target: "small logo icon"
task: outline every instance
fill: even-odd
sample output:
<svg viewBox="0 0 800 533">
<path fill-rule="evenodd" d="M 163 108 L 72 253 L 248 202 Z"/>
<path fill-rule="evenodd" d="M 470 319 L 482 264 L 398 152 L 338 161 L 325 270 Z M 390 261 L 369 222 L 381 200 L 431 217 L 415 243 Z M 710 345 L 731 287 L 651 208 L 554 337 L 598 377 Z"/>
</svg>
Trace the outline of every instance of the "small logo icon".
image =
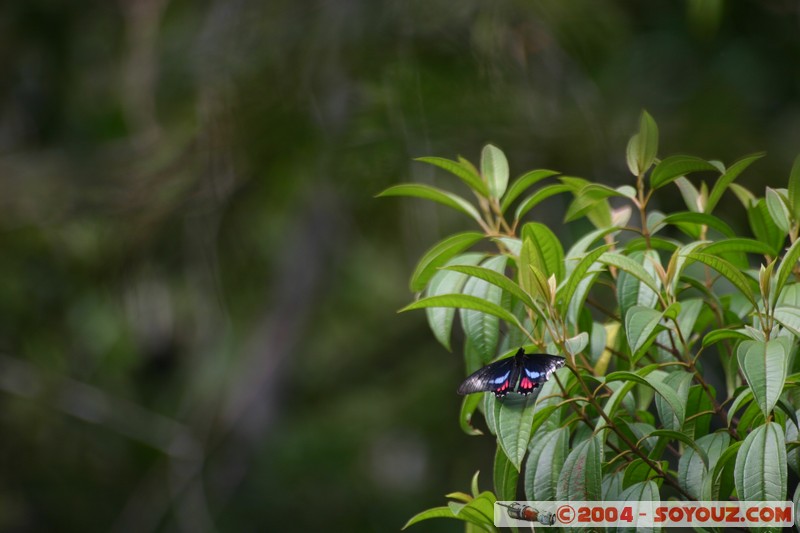
<svg viewBox="0 0 800 533">
<path fill-rule="evenodd" d="M 559 521 L 564 524 L 569 524 L 575 519 L 576 513 L 574 509 L 569 505 L 562 505 L 557 509 L 556 513 Z"/>
<path fill-rule="evenodd" d="M 543 525 L 554 525 L 556 521 L 556 517 L 553 513 L 545 511 L 541 511 L 532 507 L 515 502 L 509 505 L 497 502 L 498 505 L 507 508 L 507 512 L 510 518 L 532 522 L 538 522 Z"/>
</svg>

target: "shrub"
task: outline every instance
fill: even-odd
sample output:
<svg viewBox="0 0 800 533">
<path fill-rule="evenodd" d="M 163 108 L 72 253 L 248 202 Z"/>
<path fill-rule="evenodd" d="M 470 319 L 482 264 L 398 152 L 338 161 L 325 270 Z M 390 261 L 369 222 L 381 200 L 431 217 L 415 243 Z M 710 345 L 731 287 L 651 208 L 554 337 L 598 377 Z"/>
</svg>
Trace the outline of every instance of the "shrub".
<svg viewBox="0 0 800 533">
<path fill-rule="evenodd" d="M 407 526 L 431 517 L 452 517 L 493 531 L 493 501 L 516 499 L 520 483 L 528 500 L 606 500 L 711 499 L 784 500 L 789 493 L 787 465 L 798 472 L 798 383 L 794 354 L 800 331 L 800 291 L 798 263 L 800 256 L 800 158 L 796 160 L 786 189 L 767 189 L 761 198 L 733 181 L 764 154 L 747 156 L 729 165 L 686 155 L 657 158 L 658 128 L 645 111 L 625 154 L 633 183 L 615 188 L 548 170 L 531 170 L 509 184 L 509 166 L 502 150 L 488 144 L 481 153 L 480 170 L 465 159 L 420 158 L 460 178 L 474 193 L 477 205 L 451 192 L 419 184 L 401 184 L 383 191 L 379 196 L 411 196 L 433 200 L 467 215 L 480 230 L 450 235 L 426 251 L 411 277 L 410 288 L 420 297 L 402 310 L 425 309 L 434 336 L 448 349 L 456 308 L 464 334 L 464 361 L 467 374 L 518 349 L 562 355 L 568 361 L 542 387 L 537 397 L 510 395 L 501 401 L 489 393 L 470 394 L 463 401 L 459 424 L 468 435 L 481 435 L 471 419 L 478 410 L 497 441 L 492 491 L 479 491 L 476 473 L 470 492 L 452 492 L 449 505 L 424 511 L 410 520 Z M 567 248 L 546 224 L 523 221 L 524 216 L 559 193 L 572 195 L 564 221 L 587 218 L 593 228 Z M 737 196 L 753 237 L 741 236 L 714 211 L 726 190 Z M 667 187 L 677 187 L 687 207 L 671 214 L 652 209 L 652 197 Z M 713 371 L 719 374 L 717 389 L 707 379 Z"/>
</svg>

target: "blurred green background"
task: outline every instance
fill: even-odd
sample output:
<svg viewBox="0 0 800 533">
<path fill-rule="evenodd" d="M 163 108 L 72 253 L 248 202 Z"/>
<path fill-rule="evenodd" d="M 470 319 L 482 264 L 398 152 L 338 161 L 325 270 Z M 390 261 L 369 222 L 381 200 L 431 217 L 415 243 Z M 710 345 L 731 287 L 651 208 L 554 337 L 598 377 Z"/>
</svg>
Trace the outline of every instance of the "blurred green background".
<svg viewBox="0 0 800 533">
<path fill-rule="evenodd" d="M 464 372 L 457 352 L 451 355 L 433 341 L 422 313 L 394 314 L 412 298 L 406 282 L 420 253 L 449 232 L 470 228 L 466 219 L 420 200 L 373 199 L 375 193 L 401 180 L 459 188 L 458 181 L 411 159 L 425 155 L 477 157 L 484 142 L 494 142 L 508 154 L 513 174 L 546 167 L 616 185 L 630 181 L 623 152 L 643 107 L 660 123 L 662 156 L 680 152 L 731 162 L 742 155 L 766 149 L 768 156 L 740 179 L 744 184 L 784 186 L 792 160 L 800 150 L 800 2 L 788 0 L 740 1 L 480 0 L 266 0 L 10 0 L 0 7 L 0 532 L 397 531 L 414 512 L 443 503 L 446 491 L 465 490 L 475 469 L 482 469 L 482 487 L 490 488 L 493 444 L 488 437 L 470 438 L 458 430 L 455 388 Z M 568 243 L 582 226 L 561 224 L 564 197 L 530 215 L 553 226 Z M 461 523 L 434 520 L 415 527 L 421 531 L 459 531 Z M 741 230 L 745 219 L 736 199 L 727 198 L 731 223 Z"/>
</svg>

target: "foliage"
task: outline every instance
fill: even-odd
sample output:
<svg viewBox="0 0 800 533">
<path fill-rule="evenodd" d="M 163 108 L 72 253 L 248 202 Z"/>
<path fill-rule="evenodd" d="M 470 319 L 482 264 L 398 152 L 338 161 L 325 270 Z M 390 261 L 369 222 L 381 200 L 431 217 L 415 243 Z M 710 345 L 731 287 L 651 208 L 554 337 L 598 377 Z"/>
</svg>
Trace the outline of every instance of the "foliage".
<svg viewBox="0 0 800 533">
<path fill-rule="evenodd" d="M 477 167 L 464 159 L 421 158 L 455 175 L 472 190 L 476 204 L 456 194 L 411 184 L 393 187 L 381 194 L 417 196 L 440 202 L 473 218 L 483 234 L 460 233 L 435 244 L 419 263 L 410 285 L 420 298 L 402 310 L 427 308 L 430 328 L 448 350 L 455 308 L 460 311 L 466 372 L 513 353 L 521 344 L 529 351 L 563 354 L 568 362 L 542 388 L 536 401 L 511 395 L 502 401 L 487 392 L 464 398 L 460 424 L 468 435 L 482 434 L 472 425 L 474 411 L 481 412 L 490 433 L 497 438 L 493 493 L 478 492 L 476 477 L 471 495 L 454 492 L 451 504 L 418 514 L 407 525 L 432 517 L 452 517 L 491 531 L 495 527 L 482 511 L 485 501 L 515 498 L 520 483 L 527 499 L 618 499 L 634 495 L 636 483 L 657 487 L 661 498 L 779 500 L 788 498 L 787 466 L 796 467 L 798 385 L 800 378 L 794 356 L 800 331 L 800 199 L 800 159 L 793 165 L 787 189 L 766 188 L 762 197 L 734 183 L 762 154 L 749 155 L 729 165 L 682 154 L 658 158 L 658 125 L 643 111 L 638 132 L 629 141 L 626 157 L 632 184 L 614 187 L 548 170 L 533 170 L 510 182 L 507 158 L 499 148 L 487 144 Z M 549 225 L 523 219 L 556 194 L 571 194 L 564 222 L 588 219 L 592 227 L 569 247 L 559 239 Z M 728 189 L 739 198 L 753 237 L 737 235 L 714 208 Z M 653 207 L 657 193 L 676 186 L 685 201 L 686 209 L 667 214 Z M 725 380 L 713 386 L 708 369 L 721 368 Z"/>
</svg>

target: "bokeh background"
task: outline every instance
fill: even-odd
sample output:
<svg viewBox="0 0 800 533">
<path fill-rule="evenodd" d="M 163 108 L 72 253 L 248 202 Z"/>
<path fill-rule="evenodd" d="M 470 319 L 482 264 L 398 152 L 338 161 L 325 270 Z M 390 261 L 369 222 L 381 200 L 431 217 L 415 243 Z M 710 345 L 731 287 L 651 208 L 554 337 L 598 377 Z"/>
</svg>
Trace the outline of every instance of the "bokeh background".
<svg viewBox="0 0 800 533">
<path fill-rule="evenodd" d="M 467 437 L 458 430 L 456 386 L 463 374 L 456 334 L 454 355 L 435 344 L 421 313 L 395 314 L 411 298 L 406 281 L 423 250 L 448 233 L 469 228 L 468 220 L 422 200 L 374 199 L 376 192 L 403 180 L 459 188 L 460 182 L 411 159 L 425 155 L 478 157 L 482 144 L 493 141 L 509 155 L 513 174 L 546 167 L 616 185 L 630 181 L 623 152 L 643 107 L 659 121 L 662 156 L 680 152 L 729 162 L 762 149 L 769 153 L 740 179 L 743 184 L 783 186 L 800 147 L 800 4 L 797 0 L 682 1 L 540 0 L 10 0 L 0 3 L 0 532 L 397 531 L 414 512 L 443 503 L 446 491 L 466 490 L 474 470 L 482 469 L 482 487 L 490 488 L 493 444 L 488 437 Z M 556 198 L 530 216 L 551 224 L 568 243 L 583 227 L 561 222 L 565 199 Z M 439 520 L 415 526 L 420 531 L 459 531 L 462 524 Z M 730 223 L 741 229 L 744 215 L 735 199 L 725 198 Z M 680 201 L 673 191 L 662 202 Z"/>
</svg>

